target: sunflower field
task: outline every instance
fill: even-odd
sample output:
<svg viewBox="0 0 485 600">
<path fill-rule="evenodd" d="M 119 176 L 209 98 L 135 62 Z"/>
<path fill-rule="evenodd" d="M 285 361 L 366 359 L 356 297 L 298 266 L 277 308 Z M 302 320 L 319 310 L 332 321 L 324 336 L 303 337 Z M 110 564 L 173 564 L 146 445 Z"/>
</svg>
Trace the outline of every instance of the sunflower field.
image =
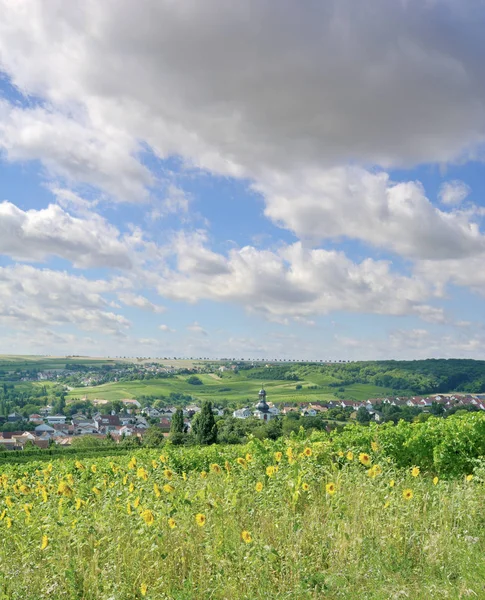
<svg viewBox="0 0 485 600">
<path fill-rule="evenodd" d="M 484 487 L 479 460 L 475 472 L 445 479 L 417 464 L 409 468 L 397 467 L 377 440 L 370 440 L 368 448 L 353 446 L 335 448 L 335 442 L 291 439 L 273 442 L 253 440 L 245 446 L 181 448 L 168 445 L 158 450 L 139 450 L 129 455 L 45 461 L 3 466 L 0 481 L 0 521 L 1 541 L 0 598 L 20 600 L 49 598 L 118 600 L 125 599 L 328 599 L 451 598 L 485 598 Z"/>
</svg>

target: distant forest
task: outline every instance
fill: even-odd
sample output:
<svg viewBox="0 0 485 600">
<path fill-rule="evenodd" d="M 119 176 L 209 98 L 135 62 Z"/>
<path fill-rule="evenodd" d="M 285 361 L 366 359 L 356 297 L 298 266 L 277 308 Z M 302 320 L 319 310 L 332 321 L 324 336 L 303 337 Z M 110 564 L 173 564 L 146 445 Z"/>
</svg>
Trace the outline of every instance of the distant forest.
<svg viewBox="0 0 485 600">
<path fill-rule="evenodd" d="M 410 361 L 375 361 L 340 363 L 320 365 L 277 365 L 266 368 L 253 369 L 247 373 L 247 378 L 265 380 L 298 380 L 308 378 L 313 374 L 325 377 L 325 385 L 338 388 L 358 383 L 367 383 L 391 389 L 402 394 L 411 393 L 420 395 L 424 394 L 454 392 L 475 393 L 485 393 L 485 361 L 466 359 L 429 359 Z"/>
</svg>

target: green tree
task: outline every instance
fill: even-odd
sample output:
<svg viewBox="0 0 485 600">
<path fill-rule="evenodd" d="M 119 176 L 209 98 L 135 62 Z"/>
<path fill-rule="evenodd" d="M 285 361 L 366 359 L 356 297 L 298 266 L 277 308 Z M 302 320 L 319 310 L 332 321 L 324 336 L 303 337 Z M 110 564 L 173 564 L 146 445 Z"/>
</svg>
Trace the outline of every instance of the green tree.
<svg viewBox="0 0 485 600">
<path fill-rule="evenodd" d="M 358 409 L 356 417 L 358 422 L 362 424 L 367 424 L 371 421 L 371 416 L 365 407 L 362 406 Z"/>
<path fill-rule="evenodd" d="M 184 429 L 184 425 L 183 412 L 181 408 L 177 408 L 172 418 L 170 430 L 171 434 L 179 433 L 183 433 Z"/>
<path fill-rule="evenodd" d="M 212 403 L 209 401 L 204 401 L 201 411 L 193 418 L 192 427 L 197 443 L 201 445 L 209 445 L 217 442 L 217 428 L 214 417 L 212 407 Z"/>
<path fill-rule="evenodd" d="M 163 433 L 159 427 L 154 425 L 149 427 L 143 436 L 143 445 L 150 446 L 150 447 L 163 445 L 165 441 Z"/>
</svg>

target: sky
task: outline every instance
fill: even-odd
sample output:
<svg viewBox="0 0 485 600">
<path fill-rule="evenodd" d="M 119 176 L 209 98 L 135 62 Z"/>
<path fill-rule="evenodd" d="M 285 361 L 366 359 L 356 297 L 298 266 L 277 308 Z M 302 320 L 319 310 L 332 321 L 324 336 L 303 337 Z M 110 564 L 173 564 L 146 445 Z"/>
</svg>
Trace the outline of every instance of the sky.
<svg viewBox="0 0 485 600">
<path fill-rule="evenodd" d="M 20 354 L 321 360 L 415 359 L 433 357 L 484 358 L 485 344 L 485 167 L 485 0 L 247 0 L 238 3 L 225 0 L 87 0 L 77 3 L 54 0 L 0 0 L 0 354 Z"/>
</svg>

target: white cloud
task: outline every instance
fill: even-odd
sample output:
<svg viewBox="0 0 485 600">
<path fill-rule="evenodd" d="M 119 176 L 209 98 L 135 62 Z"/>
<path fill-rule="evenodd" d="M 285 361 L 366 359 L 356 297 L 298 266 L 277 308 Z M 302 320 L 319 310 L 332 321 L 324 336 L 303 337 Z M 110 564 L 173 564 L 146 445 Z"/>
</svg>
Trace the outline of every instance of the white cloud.
<svg viewBox="0 0 485 600">
<path fill-rule="evenodd" d="M 342 252 L 305 249 L 301 243 L 281 247 L 279 251 L 259 250 L 250 246 L 231 250 L 227 257 L 213 252 L 205 248 L 202 233 L 191 237 L 177 237 L 174 247 L 181 268 L 177 271 L 166 271 L 157 286 L 160 294 L 173 299 L 194 302 L 203 299 L 240 304 L 250 311 L 256 311 L 273 320 L 305 317 L 341 310 L 359 313 L 371 313 L 395 315 L 413 314 L 435 320 L 440 318 L 440 311 L 423 303 L 431 294 L 431 286 L 425 278 L 400 276 L 391 272 L 390 262 L 367 259 L 359 263 L 353 263 Z M 197 262 L 196 256 L 204 257 L 201 263 Z"/>
<path fill-rule="evenodd" d="M 187 330 L 193 333 L 199 334 L 205 336 L 209 335 L 197 321 L 194 321 L 192 324 L 186 327 Z"/>
<path fill-rule="evenodd" d="M 109 310 L 109 304 L 103 295 L 112 292 L 124 284 L 120 279 L 111 281 L 93 280 L 56 271 L 17 265 L 6 267 L 0 267 L 0 323 L 6 327 L 14 327 L 20 330 L 28 329 L 34 337 L 38 329 L 72 325 L 80 329 L 115 335 L 121 335 L 131 324 L 126 318 Z"/>
<path fill-rule="evenodd" d="M 166 308 L 164 306 L 158 305 L 153 303 L 143 296 L 134 294 L 129 292 L 119 293 L 118 296 L 119 300 L 128 306 L 144 310 L 158 314 L 165 312 Z"/>
<path fill-rule="evenodd" d="M 171 332 L 169 333 L 175 332 L 175 329 L 171 329 L 168 325 L 164 324 L 161 324 L 159 327 L 160 330 L 164 332 Z"/>
<path fill-rule="evenodd" d="M 267 181 L 256 186 L 265 196 L 266 205 L 265 214 L 276 223 L 293 231 L 297 236 L 314 240 L 335 239 L 344 237 L 361 240 L 371 245 L 391 250 L 401 255 L 412 258 L 435 259 L 458 258 L 483 252 L 485 248 L 485 237 L 481 235 L 477 224 L 470 220 L 468 213 L 442 211 L 432 205 L 419 182 L 391 183 L 386 173 L 371 173 L 357 166 L 327 170 L 305 170 L 299 176 L 274 173 Z"/>
<path fill-rule="evenodd" d="M 439 196 L 443 204 L 450 205 L 455 205 L 459 204 L 465 200 L 471 191 L 469 186 L 461 180 L 452 180 L 454 181 L 445 182 L 441 187 L 439 191 Z"/>
<path fill-rule="evenodd" d="M 39 160 L 53 176 L 65 178 L 69 182 L 85 183 L 99 188 L 107 192 L 112 199 L 132 202 L 142 200 L 147 196 L 146 187 L 153 179 L 149 172 L 135 157 L 138 148 L 135 140 L 127 133 L 106 122 L 98 129 L 84 116 L 68 116 L 59 111 L 49 110 L 42 108 L 23 109 L 0 101 L 0 147 L 9 161 Z"/>
<path fill-rule="evenodd" d="M 73 217 L 58 206 L 53 204 L 44 209 L 24 211 L 10 202 L 5 201 L 0 204 L 0 252 L 17 260 L 38 262 L 43 261 L 52 256 L 57 256 L 71 261 L 74 266 L 81 268 L 106 267 L 130 269 L 133 265 L 130 249 L 126 242 L 121 240 L 119 231 L 99 216 L 93 213 L 87 218 Z"/>
</svg>

